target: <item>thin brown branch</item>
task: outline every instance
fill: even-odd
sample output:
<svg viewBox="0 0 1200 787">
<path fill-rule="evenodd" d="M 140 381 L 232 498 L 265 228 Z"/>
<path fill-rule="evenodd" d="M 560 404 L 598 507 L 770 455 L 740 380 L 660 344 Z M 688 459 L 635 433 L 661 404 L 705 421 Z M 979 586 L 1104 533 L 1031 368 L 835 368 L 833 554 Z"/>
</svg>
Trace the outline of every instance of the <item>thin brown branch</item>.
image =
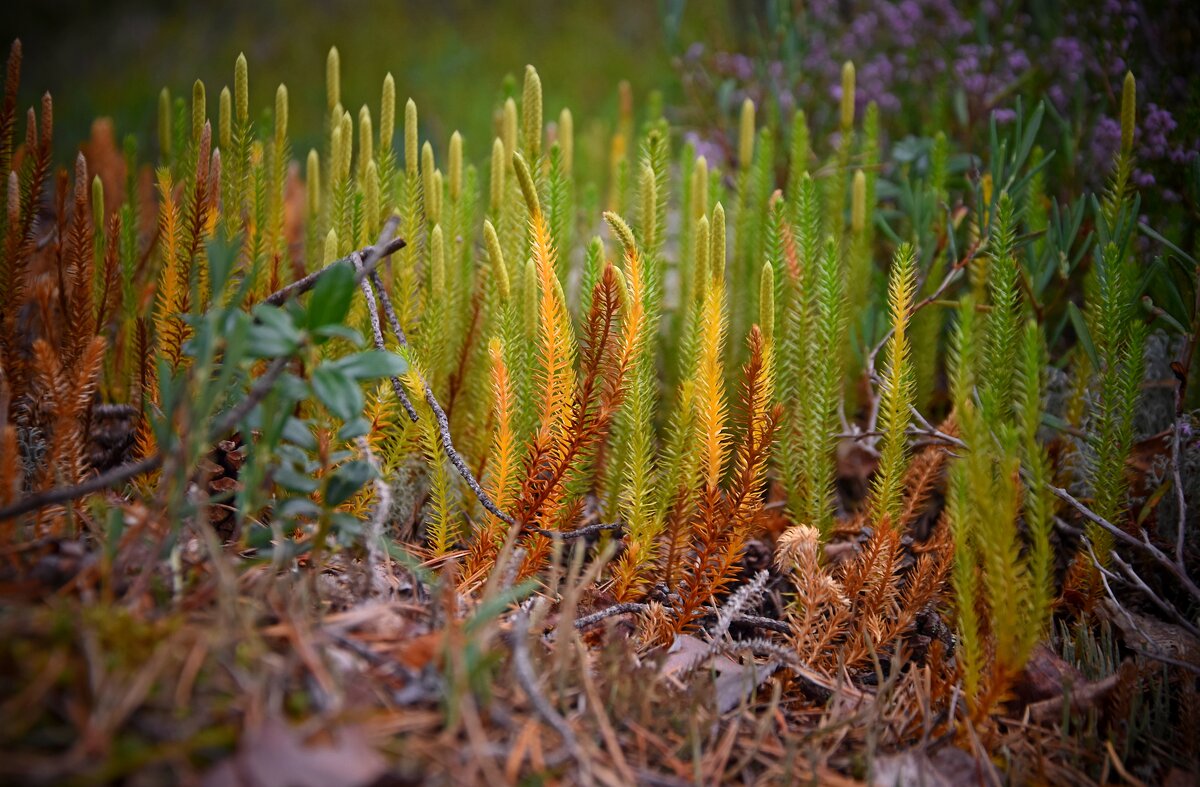
<svg viewBox="0 0 1200 787">
<path fill-rule="evenodd" d="M 529 615 L 524 609 L 518 611 L 514 619 L 511 641 L 513 660 L 514 674 L 537 714 L 550 726 L 558 732 L 569 752 L 582 767 L 584 762 L 578 741 L 569 723 L 553 706 L 540 690 L 528 649 Z"/>
<path fill-rule="evenodd" d="M 136 462 L 122 465 L 75 485 L 59 487 L 28 496 L 0 510 L 0 521 L 9 520 L 52 505 L 73 501 L 122 483 L 140 475 L 156 470 L 162 466 L 165 456 L 160 452 Z M 239 422 L 265 397 L 287 365 L 290 359 L 285 357 L 276 359 L 264 374 L 258 379 L 245 398 L 215 422 L 210 431 L 210 441 L 219 439 Z"/>
<path fill-rule="evenodd" d="M 597 624 L 610 617 L 626 614 L 639 614 L 648 608 L 646 604 L 635 602 L 619 603 L 575 620 L 574 627 L 579 630 L 585 629 Z"/>
<path fill-rule="evenodd" d="M 321 277 L 339 264 L 351 264 L 355 254 L 361 255 L 365 258 L 362 271 L 358 273 L 357 281 L 372 273 L 382 260 L 407 246 L 404 238 L 394 238 L 380 247 L 378 244 L 358 251 L 334 261 L 320 269 L 268 295 L 262 302 L 277 306 L 280 306 L 292 298 L 309 291 L 314 288 Z"/>
<path fill-rule="evenodd" d="M 1094 512 L 1064 489 L 1049 484 L 1048 489 L 1059 498 L 1073 507 L 1086 519 L 1099 526 L 1127 545 L 1145 553 L 1175 577 L 1195 600 L 1200 601 L 1200 589 L 1190 577 L 1183 563 L 1178 563 L 1170 558 L 1151 542 L 1144 530 L 1140 531 L 1143 539 L 1139 540 Z"/>
</svg>

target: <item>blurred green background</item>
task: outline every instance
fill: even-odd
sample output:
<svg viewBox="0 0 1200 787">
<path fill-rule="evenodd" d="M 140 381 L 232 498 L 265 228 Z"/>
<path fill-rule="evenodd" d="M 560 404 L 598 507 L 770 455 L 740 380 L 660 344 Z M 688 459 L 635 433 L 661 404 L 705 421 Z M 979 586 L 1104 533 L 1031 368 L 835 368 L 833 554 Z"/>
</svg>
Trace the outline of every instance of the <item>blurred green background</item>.
<svg viewBox="0 0 1200 787">
<path fill-rule="evenodd" d="M 662 89 L 668 102 L 678 96 L 671 55 L 679 51 L 684 4 L 679 0 L 618 0 L 606 3 L 418 1 L 350 2 L 344 0 L 304 3 L 269 0 L 265 2 L 90 2 L 42 0 L 10 5 L 0 21 L 4 44 L 19 36 L 25 49 L 20 105 L 29 107 L 45 89 L 54 95 L 58 149 L 67 151 L 86 137 L 93 117 L 112 116 L 119 137 L 132 132 L 144 140 L 154 139 L 156 97 L 163 85 L 185 98 L 195 77 L 205 80 L 211 118 L 222 86 L 231 85 L 235 57 L 243 50 L 249 59 L 251 104 L 254 114 L 271 104 L 277 84 L 284 81 L 290 90 L 290 129 L 297 154 L 317 144 L 325 125 L 325 55 L 336 44 L 342 56 L 342 103 L 353 115 L 364 102 L 377 118 L 381 81 L 389 69 L 395 77 L 399 102 L 410 96 L 419 104 L 421 132 L 441 150 L 453 129 L 463 132 L 470 160 L 486 160 L 493 134 L 492 111 L 502 97 L 505 75 L 514 75 L 517 92 L 525 63 L 534 63 L 543 79 L 547 121 L 555 119 L 562 106 L 570 106 L 583 127 L 594 115 L 614 116 L 618 81 L 628 78 L 639 103 L 651 89 Z M 709 12 L 692 7 L 685 16 L 701 19 Z"/>
</svg>

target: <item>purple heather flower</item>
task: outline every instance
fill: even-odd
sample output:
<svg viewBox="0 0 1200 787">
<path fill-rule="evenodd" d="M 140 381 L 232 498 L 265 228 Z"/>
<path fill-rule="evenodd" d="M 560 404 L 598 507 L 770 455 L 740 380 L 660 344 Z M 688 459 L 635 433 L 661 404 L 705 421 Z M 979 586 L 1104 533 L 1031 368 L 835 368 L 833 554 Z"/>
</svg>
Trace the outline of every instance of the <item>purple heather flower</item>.
<svg viewBox="0 0 1200 787">
<path fill-rule="evenodd" d="M 1013 122 L 1016 118 L 1016 111 L 1010 108 L 995 108 L 992 113 L 997 125 L 1005 125 Z"/>
<path fill-rule="evenodd" d="M 710 169 L 724 167 L 724 154 L 721 146 L 702 136 L 697 131 L 688 131 L 685 136 L 685 141 L 692 144 L 697 156 L 704 156 Z"/>
<path fill-rule="evenodd" d="M 1168 136 L 1176 129 L 1177 125 L 1170 111 L 1159 107 L 1153 103 L 1149 103 L 1146 108 L 1145 115 L 1140 130 L 1140 142 L 1146 156 L 1150 158 L 1161 158 L 1166 156 L 1169 146 Z"/>
<path fill-rule="evenodd" d="M 1105 166 L 1114 159 L 1120 147 L 1121 137 L 1121 129 L 1119 120 L 1104 115 L 1096 123 L 1093 130 L 1090 152 L 1092 162 L 1098 165 Z"/>
</svg>

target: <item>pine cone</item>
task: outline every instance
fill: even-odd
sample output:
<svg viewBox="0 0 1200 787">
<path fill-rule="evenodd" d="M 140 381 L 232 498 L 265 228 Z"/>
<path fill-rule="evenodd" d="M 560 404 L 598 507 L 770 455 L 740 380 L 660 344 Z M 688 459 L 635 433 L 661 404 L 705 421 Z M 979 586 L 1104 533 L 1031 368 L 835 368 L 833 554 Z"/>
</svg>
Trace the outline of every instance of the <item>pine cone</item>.
<svg viewBox="0 0 1200 787">
<path fill-rule="evenodd" d="M 97 404 L 92 407 L 88 427 L 87 460 L 91 468 L 100 473 L 130 461 L 135 440 L 138 412 L 133 406 L 121 404 Z"/>
<path fill-rule="evenodd" d="M 235 435 L 231 438 L 219 441 L 208 456 L 204 466 L 206 473 L 206 489 L 211 503 L 209 507 L 209 517 L 210 523 L 220 538 L 228 540 L 234 537 L 236 526 L 236 511 L 233 496 L 241 487 L 239 472 L 245 458 L 246 448 L 240 435 Z"/>
</svg>

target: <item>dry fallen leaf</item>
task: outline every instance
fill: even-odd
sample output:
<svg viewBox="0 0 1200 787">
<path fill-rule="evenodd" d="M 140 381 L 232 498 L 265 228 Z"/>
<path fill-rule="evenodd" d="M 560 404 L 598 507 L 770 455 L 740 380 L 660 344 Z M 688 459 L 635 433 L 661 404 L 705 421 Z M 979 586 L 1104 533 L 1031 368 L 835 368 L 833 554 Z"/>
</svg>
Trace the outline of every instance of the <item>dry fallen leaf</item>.
<svg viewBox="0 0 1200 787">
<path fill-rule="evenodd" d="M 267 719 L 259 728 L 247 730 L 237 752 L 217 765 L 204 777 L 204 787 L 358 787 L 372 783 L 387 770 L 386 759 L 367 743 L 361 733 L 349 727 L 330 731 L 331 740 L 308 743 L 300 731 L 280 718 Z"/>
<path fill-rule="evenodd" d="M 897 785 L 924 785 L 928 787 L 955 787 L 959 785 L 980 783 L 979 767 L 970 754 L 952 746 L 945 746 L 931 755 L 925 750 L 913 749 L 876 757 L 873 763 L 869 784 L 879 787 L 893 787 Z"/>
<path fill-rule="evenodd" d="M 714 689 L 716 706 L 719 713 L 724 713 L 736 707 L 747 698 L 776 671 L 778 665 L 774 663 L 761 664 L 751 663 L 742 664 L 724 655 L 710 653 L 710 645 L 691 635 L 685 634 L 677 637 L 668 651 L 668 656 L 660 670 L 661 676 L 671 676 L 699 669 L 712 669 L 715 673 Z"/>
</svg>

